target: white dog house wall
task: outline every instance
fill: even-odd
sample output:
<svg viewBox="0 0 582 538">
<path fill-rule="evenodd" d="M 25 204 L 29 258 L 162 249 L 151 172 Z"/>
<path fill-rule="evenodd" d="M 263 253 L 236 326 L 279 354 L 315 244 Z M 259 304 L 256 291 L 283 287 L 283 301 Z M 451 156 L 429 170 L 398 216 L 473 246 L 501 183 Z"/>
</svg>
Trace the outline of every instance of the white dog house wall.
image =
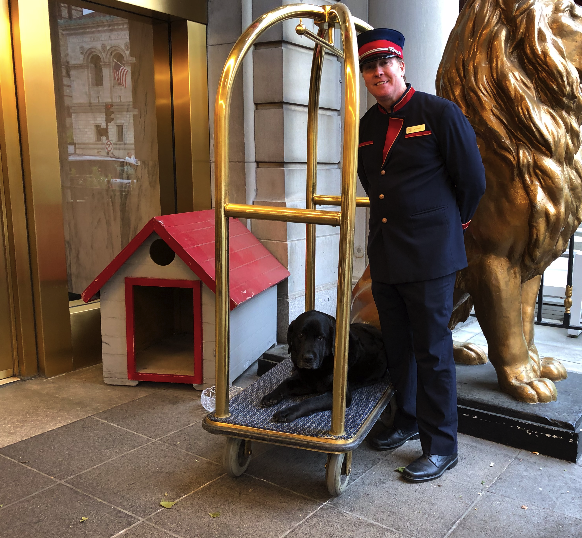
<svg viewBox="0 0 582 538">
<path fill-rule="evenodd" d="M 140 381 L 160 381 L 192 384 L 200 389 L 215 383 L 215 218 L 214 210 L 169 215 L 153 218 L 82 293 L 83 301 L 88 302 L 100 292 L 101 311 L 103 374 L 105 383 L 117 385 L 135 385 Z M 237 377 L 276 342 L 277 294 L 276 285 L 290 274 L 244 225 L 236 219 L 230 219 L 230 382 Z"/>
</svg>

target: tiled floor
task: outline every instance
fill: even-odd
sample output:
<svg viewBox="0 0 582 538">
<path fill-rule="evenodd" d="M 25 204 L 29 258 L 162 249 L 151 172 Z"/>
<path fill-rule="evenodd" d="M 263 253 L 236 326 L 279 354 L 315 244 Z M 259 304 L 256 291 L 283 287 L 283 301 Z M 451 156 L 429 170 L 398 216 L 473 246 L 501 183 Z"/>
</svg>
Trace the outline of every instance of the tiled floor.
<svg viewBox="0 0 582 538">
<path fill-rule="evenodd" d="M 347 491 L 339 498 L 330 498 L 325 487 L 324 454 L 263 444 L 253 447 L 253 458 L 246 473 L 237 479 L 226 476 L 221 463 L 224 438 L 206 433 L 200 425 L 205 412 L 198 393 L 188 386 L 143 383 L 135 387 L 113 387 L 103 384 L 99 365 L 55 378 L 12 383 L 0 387 L 0 537 L 113 537 L 143 538 L 196 537 L 386 537 L 395 538 L 454 537 L 582 537 L 582 462 L 573 464 L 463 435 L 459 438 L 460 464 L 437 481 L 415 485 L 404 482 L 397 470 L 419 455 L 419 441 L 410 442 L 391 453 L 374 452 L 363 443 L 354 453 L 353 470 Z M 560 334 L 561 329 L 536 328 L 540 349 L 566 361 L 568 369 L 582 371 L 582 342 Z M 454 338 L 481 339 L 478 327 L 470 324 L 461 328 Z M 170 508 L 162 508 L 160 501 L 177 502 Z M 252 380 L 252 371 L 242 382 Z"/>
</svg>

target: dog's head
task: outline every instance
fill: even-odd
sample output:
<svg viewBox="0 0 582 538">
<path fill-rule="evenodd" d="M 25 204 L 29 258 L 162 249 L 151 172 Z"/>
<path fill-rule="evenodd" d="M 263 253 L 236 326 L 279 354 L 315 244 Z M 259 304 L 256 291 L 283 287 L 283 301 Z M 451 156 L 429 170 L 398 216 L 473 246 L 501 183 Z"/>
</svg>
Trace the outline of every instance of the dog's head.
<svg viewBox="0 0 582 538">
<path fill-rule="evenodd" d="M 297 317 L 289 326 L 287 340 L 292 361 L 297 368 L 306 369 L 315 369 L 320 368 L 324 360 L 333 356 L 335 340 L 335 320 L 332 316 L 316 311 L 308 311 Z"/>
</svg>

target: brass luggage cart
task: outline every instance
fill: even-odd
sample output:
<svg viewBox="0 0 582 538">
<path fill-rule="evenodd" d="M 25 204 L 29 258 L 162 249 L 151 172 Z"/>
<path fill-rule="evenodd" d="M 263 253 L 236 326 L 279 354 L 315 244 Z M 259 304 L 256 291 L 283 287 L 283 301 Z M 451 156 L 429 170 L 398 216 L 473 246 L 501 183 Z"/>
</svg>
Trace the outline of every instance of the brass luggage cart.
<svg viewBox="0 0 582 538">
<path fill-rule="evenodd" d="M 346 414 L 347 361 L 349 334 L 353 247 L 356 205 L 369 206 L 368 198 L 356 199 L 357 153 L 359 117 L 359 83 L 356 32 L 371 29 L 367 23 L 353 17 L 345 5 L 338 3 L 329 7 L 303 4 L 285 5 L 261 16 L 247 29 L 234 45 L 224 67 L 217 92 L 214 117 L 215 135 L 216 289 L 216 409 L 204 418 L 203 427 L 209 432 L 228 436 L 224 457 L 225 469 L 230 476 L 238 476 L 246 470 L 250 460 L 250 443 L 254 440 L 328 453 L 326 480 L 329 493 L 334 496 L 341 494 L 347 485 L 351 467 L 352 452 L 362 441 L 391 398 L 393 390 L 387 381 L 354 391 L 351 404 Z M 260 405 L 261 398 L 291 373 L 291 365 L 289 359 L 275 367 L 229 402 L 229 242 L 228 221 L 230 217 L 265 219 L 306 224 L 306 310 L 314 309 L 315 302 L 315 254 L 316 224 L 340 226 L 337 308 L 332 411 L 300 418 L 288 424 L 273 423 L 271 419 L 274 411 L 290 402 L 263 409 Z M 230 100 L 234 79 L 245 55 L 260 35 L 271 26 L 291 18 L 311 18 L 319 29 L 316 35 L 299 23 L 295 31 L 315 42 L 309 96 L 307 136 L 307 186 L 306 209 L 255 206 L 230 203 L 228 199 L 229 187 L 228 153 Z M 316 195 L 317 153 L 317 130 L 320 84 L 325 50 L 344 60 L 344 123 L 341 196 Z M 342 38 L 343 50 L 334 47 L 334 28 L 339 28 Z M 340 206 L 340 211 L 316 210 L 317 205 Z"/>
</svg>

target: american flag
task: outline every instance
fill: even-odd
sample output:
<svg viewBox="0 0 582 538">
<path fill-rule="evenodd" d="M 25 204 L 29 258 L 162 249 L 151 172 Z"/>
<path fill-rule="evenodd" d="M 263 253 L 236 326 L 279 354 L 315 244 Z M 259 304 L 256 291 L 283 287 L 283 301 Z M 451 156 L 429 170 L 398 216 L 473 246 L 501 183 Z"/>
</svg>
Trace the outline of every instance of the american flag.
<svg viewBox="0 0 582 538">
<path fill-rule="evenodd" d="M 113 72 L 115 80 L 122 86 L 127 87 L 127 76 L 129 72 L 127 68 L 116 60 L 114 60 L 114 65 Z"/>
</svg>

